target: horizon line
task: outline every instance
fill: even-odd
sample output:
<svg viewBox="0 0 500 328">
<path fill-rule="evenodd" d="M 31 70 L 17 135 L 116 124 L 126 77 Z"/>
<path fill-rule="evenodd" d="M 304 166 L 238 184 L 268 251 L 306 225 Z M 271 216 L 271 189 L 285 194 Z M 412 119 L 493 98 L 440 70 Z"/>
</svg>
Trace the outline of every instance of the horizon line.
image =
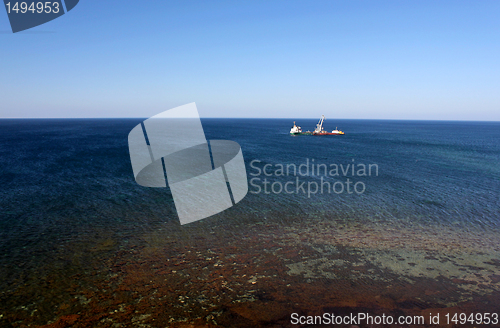
<svg viewBox="0 0 500 328">
<path fill-rule="evenodd" d="M 386 118 L 330 118 L 326 120 L 367 120 L 390 121 L 430 121 L 453 122 L 500 122 L 500 120 L 480 120 L 458 119 L 420 119 Z M 68 119 L 148 119 L 148 117 L 0 117 L 0 120 L 7 120 L 16 119 L 20 120 L 25 119 L 27 120 L 32 119 L 40 120 L 49 119 L 59 119 L 63 120 Z M 318 119 L 316 118 L 308 118 L 272 117 L 269 118 L 265 117 L 199 117 L 202 119 L 268 119 L 273 120 L 280 119 L 301 120 Z"/>
</svg>

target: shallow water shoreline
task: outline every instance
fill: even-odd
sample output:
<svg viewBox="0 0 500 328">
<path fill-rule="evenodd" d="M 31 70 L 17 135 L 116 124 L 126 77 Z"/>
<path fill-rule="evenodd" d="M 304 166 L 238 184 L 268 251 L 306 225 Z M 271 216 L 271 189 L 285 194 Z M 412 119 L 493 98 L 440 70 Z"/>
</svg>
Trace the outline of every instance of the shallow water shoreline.
<svg viewBox="0 0 500 328">
<path fill-rule="evenodd" d="M 128 326 L 135 323 L 147 327 L 182 326 L 189 323 L 195 326 L 211 325 L 234 326 L 265 326 L 271 324 L 289 328 L 291 313 L 320 314 L 324 312 L 355 313 L 362 311 L 373 314 L 415 315 L 435 311 L 464 312 L 495 311 L 500 300 L 500 250 L 496 231 L 481 236 L 452 227 L 399 227 L 328 220 L 294 218 L 286 222 L 270 219 L 263 222 L 253 221 L 227 227 L 204 223 L 177 230 L 159 225 L 133 240 L 122 240 L 101 236 L 91 242 L 85 237 L 86 244 L 72 244 L 59 255 L 59 262 L 66 262 L 66 267 L 50 264 L 43 277 L 29 276 L 13 290 L 2 294 L 2 321 L 16 327 L 45 325 L 49 327 Z"/>
</svg>

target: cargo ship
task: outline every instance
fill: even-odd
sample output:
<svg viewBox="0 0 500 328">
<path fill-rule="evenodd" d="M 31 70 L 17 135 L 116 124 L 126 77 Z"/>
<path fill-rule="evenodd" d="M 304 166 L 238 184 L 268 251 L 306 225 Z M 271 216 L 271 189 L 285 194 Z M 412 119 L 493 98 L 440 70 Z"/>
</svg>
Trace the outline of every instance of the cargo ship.
<svg viewBox="0 0 500 328">
<path fill-rule="evenodd" d="M 297 135 L 302 134 L 302 130 L 301 127 L 296 125 L 294 120 L 294 124 L 290 131 L 290 134 L 293 135 Z"/>
<path fill-rule="evenodd" d="M 294 124 L 290 131 L 290 134 L 293 135 L 312 135 L 312 132 L 309 131 L 303 132 L 301 127 L 296 125 L 294 121 Z"/>
<path fill-rule="evenodd" d="M 323 127 L 323 123 L 325 119 L 325 117 L 323 114 L 322 116 L 316 127 L 316 128 L 312 133 L 312 135 L 318 136 L 329 135 L 344 135 L 344 132 L 339 130 L 337 128 L 331 132 L 329 132 L 325 131 Z"/>
</svg>

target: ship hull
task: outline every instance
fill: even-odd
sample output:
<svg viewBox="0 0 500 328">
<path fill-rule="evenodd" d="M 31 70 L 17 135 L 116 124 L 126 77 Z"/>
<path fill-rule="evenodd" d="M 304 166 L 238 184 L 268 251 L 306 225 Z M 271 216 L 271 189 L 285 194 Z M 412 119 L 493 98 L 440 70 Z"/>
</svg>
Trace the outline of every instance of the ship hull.
<svg viewBox="0 0 500 328">
<path fill-rule="evenodd" d="M 317 136 L 332 135 L 343 135 L 343 133 L 332 133 L 327 132 L 323 133 L 314 133 L 311 135 Z"/>
<path fill-rule="evenodd" d="M 311 135 L 314 133 L 308 132 L 300 132 L 296 133 L 290 133 L 290 135 Z"/>
</svg>

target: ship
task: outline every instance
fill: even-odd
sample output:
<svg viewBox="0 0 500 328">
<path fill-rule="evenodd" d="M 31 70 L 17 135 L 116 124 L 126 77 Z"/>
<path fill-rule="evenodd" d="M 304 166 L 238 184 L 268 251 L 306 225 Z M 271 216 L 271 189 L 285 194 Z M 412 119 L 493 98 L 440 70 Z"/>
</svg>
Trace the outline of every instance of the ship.
<svg viewBox="0 0 500 328">
<path fill-rule="evenodd" d="M 290 134 L 293 135 L 312 135 L 312 132 L 310 131 L 303 132 L 301 127 L 296 125 L 295 121 L 294 124 L 290 131 Z"/>
<path fill-rule="evenodd" d="M 312 133 L 312 135 L 318 136 L 329 135 L 344 135 L 344 132 L 339 130 L 337 128 L 331 132 L 328 132 L 324 130 L 323 125 L 325 118 L 325 117 L 323 114 L 322 116 L 316 127 L 316 128 Z"/>
<path fill-rule="evenodd" d="M 294 120 L 294 124 L 290 131 L 290 134 L 293 135 L 297 135 L 302 134 L 302 130 L 301 127 L 296 125 Z"/>
</svg>

